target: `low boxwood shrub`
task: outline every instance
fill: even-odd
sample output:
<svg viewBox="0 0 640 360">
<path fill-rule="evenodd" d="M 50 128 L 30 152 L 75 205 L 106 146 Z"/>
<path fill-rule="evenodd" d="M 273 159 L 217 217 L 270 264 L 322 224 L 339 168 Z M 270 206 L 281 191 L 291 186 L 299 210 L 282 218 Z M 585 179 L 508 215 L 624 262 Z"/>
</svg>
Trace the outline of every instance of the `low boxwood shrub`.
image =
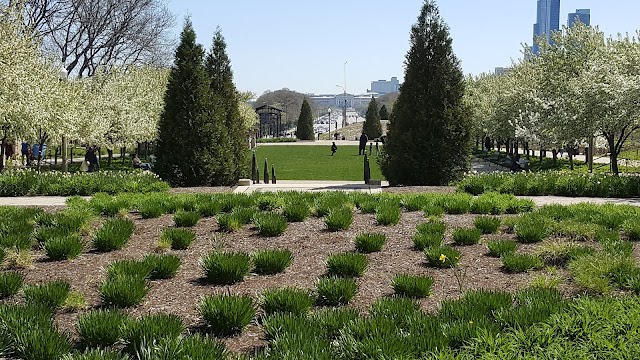
<svg viewBox="0 0 640 360">
<path fill-rule="evenodd" d="M 380 225 L 387 226 L 392 225 L 396 225 L 400 221 L 401 215 L 401 210 L 399 205 L 386 203 L 379 206 L 376 210 L 376 222 Z"/>
<path fill-rule="evenodd" d="M 121 339 L 123 328 L 132 320 L 123 312 L 116 309 L 98 309 L 80 315 L 76 322 L 76 327 L 80 343 L 85 347 L 89 348 L 106 347 L 114 345 Z"/>
<path fill-rule="evenodd" d="M 481 234 L 480 230 L 474 228 L 470 229 L 466 228 L 459 228 L 454 230 L 452 236 L 455 243 L 459 245 L 471 245 L 478 244 L 480 240 Z"/>
<path fill-rule="evenodd" d="M 93 245 L 99 252 L 107 252 L 122 249 L 128 242 L 134 230 L 134 225 L 132 221 L 128 219 L 111 218 L 106 220 L 100 229 L 96 233 L 93 241 Z"/>
<path fill-rule="evenodd" d="M 398 274 L 393 277 L 392 284 L 393 288 L 396 295 L 414 298 L 423 298 L 429 296 L 430 294 L 434 279 L 429 276 L 414 275 L 408 274 Z"/>
<path fill-rule="evenodd" d="M 147 279 L 134 276 L 119 276 L 112 279 L 109 279 L 100 285 L 100 295 L 102 302 L 105 306 L 112 306 L 120 308 L 124 308 L 136 306 L 140 304 L 148 292 L 148 286 Z"/>
<path fill-rule="evenodd" d="M 292 202 L 288 203 L 283 207 L 282 212 L 284 216 L 288 222 L 302 222 L 307 219 L 310 214 L 311 210 L 309 204 L 303 201 L 298 202 Z"/>
<path fill-rule="evenodd" d="M 329 231 L 334 231 L 347 230 L 351 226 L 353 219 L 353 213 L 351 208 L 345 207 L 339 207 L 330 211 L 328 215 L 326 215 L 325 219 L 325 223 Z"/>
<path fill-rule="evenodd" d="M 146 315 L 135 321 L 128 321 L 123 328 L 122 333 L 123 338 L 126 344 L 126 348 L 131 354 L 135 354 L 139 352 L 144 344 L 155 342 L 165 339 L 176 339 L 185 331 L 185 327 L 182 321 L 177 315 L 158 313 L 156 314 Z"/>
<path fill-rule="evenodd" d="M 432 267 L 443 268 L 456 267 L 461 257 L 461 253 L 457 250 L 449 246 L 439 246 L 425 249 L 425 255 L 428 265 Z"/>
<path fill-rule="evenodd" d="M 354 240 L 355 246 L 357 251 L 361 253 L 371 253 L 380 251 L 384 245 L 386 241 L 386 235 L 381 233 L 361 233 L 356 236 Z"/>
<path fill-rule="evenodd" d="M 544 267 L 544 263 L 538 256 L 530 254 L 525 254 L 507 253 L 502 256 L 502 262 L 505 270 L 509 272 L 516 273 L 526 272 L 530 270 L 536 270 L 540 269 Z"/>
<path fill-rule="evenodd" d="M 475 227 L 479 230 L 484 234 L 491 234 L 497 232 L 501 224 L 501 219 L 496 217 L 483 216 L 479 216 L 475 218 L 474 223 Z"/>
<path fill-rule="evenodd" d="M 245 295 L 240 296 L 230 295 L 211 295 L 203 298 L 199 306 L 199 312 L 207 324 L 207 330 L 216 336 L 224 337 L 238 334 L 253 321 L 256 313 L 252 297 Z"/>
<path fill-rule="evenodd" d="M 497 258 L 501 257 L 506 254 L 515 252 L 517 245 L 515 241 L 511 240 L 494 240 L 488 242 L 487 246 L 489 251 L 488 255 L 492 257 L 496 257 Z"/>
<path fill-rule="evenodd" d="M 57 237 L 47 240 L 44 244 L 44 249 L 48 258 L 55 261 L 64 260 L 69 260 L 77 258 L 81 254 L 84 249 L 84 244 L 79 235 L 78 234 L 74 234 L 64 237 Z"/>
<path fill-rule="evenodd" d="M 262 296 L 261 306 L 266 316 L 274 313 L 281 312 L 289 313 L 299 315 L 304 315 L 314 306 L 314 299 L 307 290 L 296 288 L 284 288 L 280 289 L 269 289 L 264 292 Z"/>
<path fill-rule="evenodd" d="M 278 236 L 284 234 L 287 228 L 288 223 L 286 218 L 281 215 L 274 213 L 263 213 L 257 214 L 254 218 L 254 222 L 256 227 L 258 231 L 261 236 L 269 237 L 273 237 Z"/>
<path fill-rule="evenodd" d="M 173 217 L 176 227 L 181 228 L 188 227 L 192 227 L 197 224 L 201 217 L 200 213 L 195 211 L 188 211 L 180 210 L 175 213 Z"/>
<path fill-rule="evenodd" d="M 175 255 L 165 254 L 149 254 L 142 260 L 151 268 L 150 277 L 152 279 L 166 279 L 171 278 L 175 276 L 179 267 L 180 267 L 181 261 L 179 257 Z"/>
<path fill-rule="evenodd" d="M 0 300 L 10 296 L 15 295 L 19 291 L 23 284 L 24 279 L 23 275 L 17 272 L 13 271 L 7 272 L 0 272 Z"/>
<path fill-rule="evenodd" d="M 243 281 L 244 277 L 248 275 L 251 267 L 251 259 L 248 254 L 241 252 L 213 252 L 201 259 L 201 265 L 205 273 L 206 281 L 212 284 L 219 285 L 229 285 Z"/>
<path fill-rule="evenodd" d="M 348 277 L 359 277 L 363 275 L 367 265 L 367 259 L 365 255 L 357 253 L 344 253 L 331 255 L 327 258 L 327 266 L 329 276 Z"/>
<path fill-rule="evenodd" d="M 38 306 L 53 310 L 60 308 L 64 303 L 70 291 L 70 285 L 68 282 L 60 280 L 56 280 L 36 285 L 31 285 L 24 288 L 24 295 L 27 305 L 34 306 Z"/>
<path fill-rule="evenodd" d="M 264 275 L 271 275 L 283 272 L 291 264 L 293 257 L 291 251 L 287 249 L 273 249 L 269 250 L 264 250 L 256 252 L 252 257 L 255 272 Z"/>
<path fill-rule="evenodd" d="M 317 293 L 316 303 L 320 305 L 331 306 L 339 306 L 348 304 L 357 292 L 358 286 L 355 280 L 350 278 L 335 278 L 330 277 L 319 279 L 316 283 L 316 295 Z"/>
<path fill-rule="evenodd" d="M 195 239 L 196 236 L 194 231 L 192 229 L 182 228 L 167 228 L 162 231 L 161 237 L 161 241 L 165 241 L 171 244 L 171 248 L 175 250 L 184 250 L 188 248 Z"/>
<path fill-rule="evenodd" d="M 444 240 L 444 234 L 436 233 L 428 233 L 418 232 L 413 235 L 412 239 L 414 248 L 421 251 L 431 247 L 437 247 L 441 246 Z"/>
</svg>

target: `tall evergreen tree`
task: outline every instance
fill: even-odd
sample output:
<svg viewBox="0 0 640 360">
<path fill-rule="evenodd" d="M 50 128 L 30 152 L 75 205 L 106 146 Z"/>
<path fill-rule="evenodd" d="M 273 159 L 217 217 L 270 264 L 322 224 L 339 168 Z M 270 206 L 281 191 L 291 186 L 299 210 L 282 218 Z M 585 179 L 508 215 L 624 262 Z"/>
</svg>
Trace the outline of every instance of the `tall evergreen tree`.
<svg viewBox="0 0 640 360">
<path fill-rule="evenodd" d="M 379 114 L 376 100 L 373 96 L 368 106 L 363 126 L 363 130 L 369 139 L 373 139 L 378 138 L 382 135 L 382 128 L 380 120 L 380 114 Z"/>
<path fill-rule="evenodd" d="M 379 112 L 381 121 L 382 120 L 388 120 L 389 118 L 389 114 L 386 105 L 382 105 Z"/>
<path fill-rule="evenodd" d="M 204 66 L 204 49 L 196 41 L 196 35 L 190 21 L 186 19 L 181 36 L 181 41 L 176 51 L 174 65 L 171 70 L 165 96 L 165 106 L 158 126 L 157 159 L 155 170 L 164 179 L 174 186 L 195 186 L 220 184 L 217 178 L 221 168 L 217 160 L 220 152 L 221 135 L 225 125 L 221 103 L 213 95 L 210 88 L 210 81 Z"/>
<path fill-rule="evenodd" d="M 222 147 L 217 155 L 217 160 L 220 166 L 220 172 L 215 181 L 222 185 L 229 185 L 236 184 L 243 170 L 247 165 L 247 136 L 240 117 L 238 94 L 233 81 L 233 74 L 230 60 L 226 52 L 226 43 L 219 27 L 214 34 L 212 47 L 206 59 L 206 69 L 210 79 L 210 86 L 214 96 L 222 107 L 222 114 L 224 118 L 224 128 L 219 139 Z"/>
<path fill-rule="evenodd" d="M 310 106 L 306 99 L 304 99 L 302 104 L 296 132 L 296 137 L 301 140 L 314 140 L 314 136 L 313 121 L 312 111 Z"/>
<path fill-rule="evenodd" d="M 382 172 L 391 185 L 443 185 L 461 176 L 468 168 L 470 145 L 470 122 L 462 102 L 464 90 L 463 76 L 459 61 L 453 53 L 448 27 L 443 21 L 433 0 L 426 0 L 416 23 L 411 30 L 411 46 L 405 61 L 405 80 L 398 99 L 393 108 L 383 154 L 379 159 Z"/>
</svg>

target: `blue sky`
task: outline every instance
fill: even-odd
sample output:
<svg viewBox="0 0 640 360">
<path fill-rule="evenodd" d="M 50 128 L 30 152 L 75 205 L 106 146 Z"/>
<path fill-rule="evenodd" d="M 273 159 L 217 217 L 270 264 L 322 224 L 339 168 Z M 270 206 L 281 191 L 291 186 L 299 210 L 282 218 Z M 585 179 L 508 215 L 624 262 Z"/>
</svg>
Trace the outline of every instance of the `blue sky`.
<svg viewBox="0 0 640 360">
<path fill-rule="evenodd" d="M 285 88 L 306 93 L 339 93 L 343 90 L 335 85 L 344 85 L 344 64 L 346 60 L 347 91 L 351 93 L 364 93 L 369 87 L 372 80 L 404 77 L 404 59 L 409 47 L 409 32 L 419 13 L 424 0 L 330 0 L 318 1 L 296 0 L 169 0 L 169 7 L 177 17 L 176 34 L 180 33 L 185 15 L 190 15 L 200 43 L 209 49 L 216 26 L 220 26 L 226 39 L 237 86 L 242 91 L 250 90 L 259 95 L 265 91 Z M 490 71 L 499 66 L 508 66 L 512 59 L 519 58 L 523 43 L 532 44 L 532 29 L 536 16 L 536 0 L 438 0 L 438 5 L 445 21 L 450 28 L 455 53 L 461 61 L 464 72 L 475 74 Z M 606 34 L 633 33 L 640 27 L 636 20 L 640 12 L 640 2 L 635 0 L 561 0 L 561 24 L 566 24 L 568 14 L 578 8 L 591 8 L 591 25 L 598 25 Z"/>
</svg>

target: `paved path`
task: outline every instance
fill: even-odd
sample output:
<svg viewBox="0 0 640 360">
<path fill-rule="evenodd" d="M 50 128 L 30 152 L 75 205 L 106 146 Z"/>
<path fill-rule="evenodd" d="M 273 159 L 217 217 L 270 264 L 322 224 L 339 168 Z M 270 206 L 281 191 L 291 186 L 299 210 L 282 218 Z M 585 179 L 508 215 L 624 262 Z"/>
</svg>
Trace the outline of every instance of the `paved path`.
<svg viewBox="0 0 640 360">
<path fill-rule="evenodd" d="M 380 185 L 376 186 L 365 185 L 363 181 L 358 182 L 358 181 L 347 182 L 343 181 L 304 181 L 282 180 L 278 180 L 276 184 L 266 184 L 262 183 L 249 186 L 238 186 L 233 193 L 271 192 L 280 191 L 308 191 L 312 192 L 327 191 L 360 191 L 370 193 L 379 193 L 383 190 Z M 388 182 L 383 181 L 381 186 L 388 186 Z"/>
</svg>

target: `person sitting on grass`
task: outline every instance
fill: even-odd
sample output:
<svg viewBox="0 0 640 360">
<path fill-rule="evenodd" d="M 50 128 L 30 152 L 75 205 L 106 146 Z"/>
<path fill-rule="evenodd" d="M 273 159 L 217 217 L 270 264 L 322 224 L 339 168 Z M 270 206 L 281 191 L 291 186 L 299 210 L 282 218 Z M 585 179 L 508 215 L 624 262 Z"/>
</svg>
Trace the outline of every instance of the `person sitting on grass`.
<svg viewBox="0 0 640 360">
<path fill-rule="evenodd" d="M 143 163 L 140 159 L 137 153 L 134 153 L 132 157 L 132 166 L 135 168 L 139 168 L 143 170 L 151 171 L 151 167 L 149 163 Z"/>
<path fill-rule="evenodd" d="M 332 155 L 333 156 L 337 150 L 337 147 L 334 141 L 331 147 Z"/>
</svg>

